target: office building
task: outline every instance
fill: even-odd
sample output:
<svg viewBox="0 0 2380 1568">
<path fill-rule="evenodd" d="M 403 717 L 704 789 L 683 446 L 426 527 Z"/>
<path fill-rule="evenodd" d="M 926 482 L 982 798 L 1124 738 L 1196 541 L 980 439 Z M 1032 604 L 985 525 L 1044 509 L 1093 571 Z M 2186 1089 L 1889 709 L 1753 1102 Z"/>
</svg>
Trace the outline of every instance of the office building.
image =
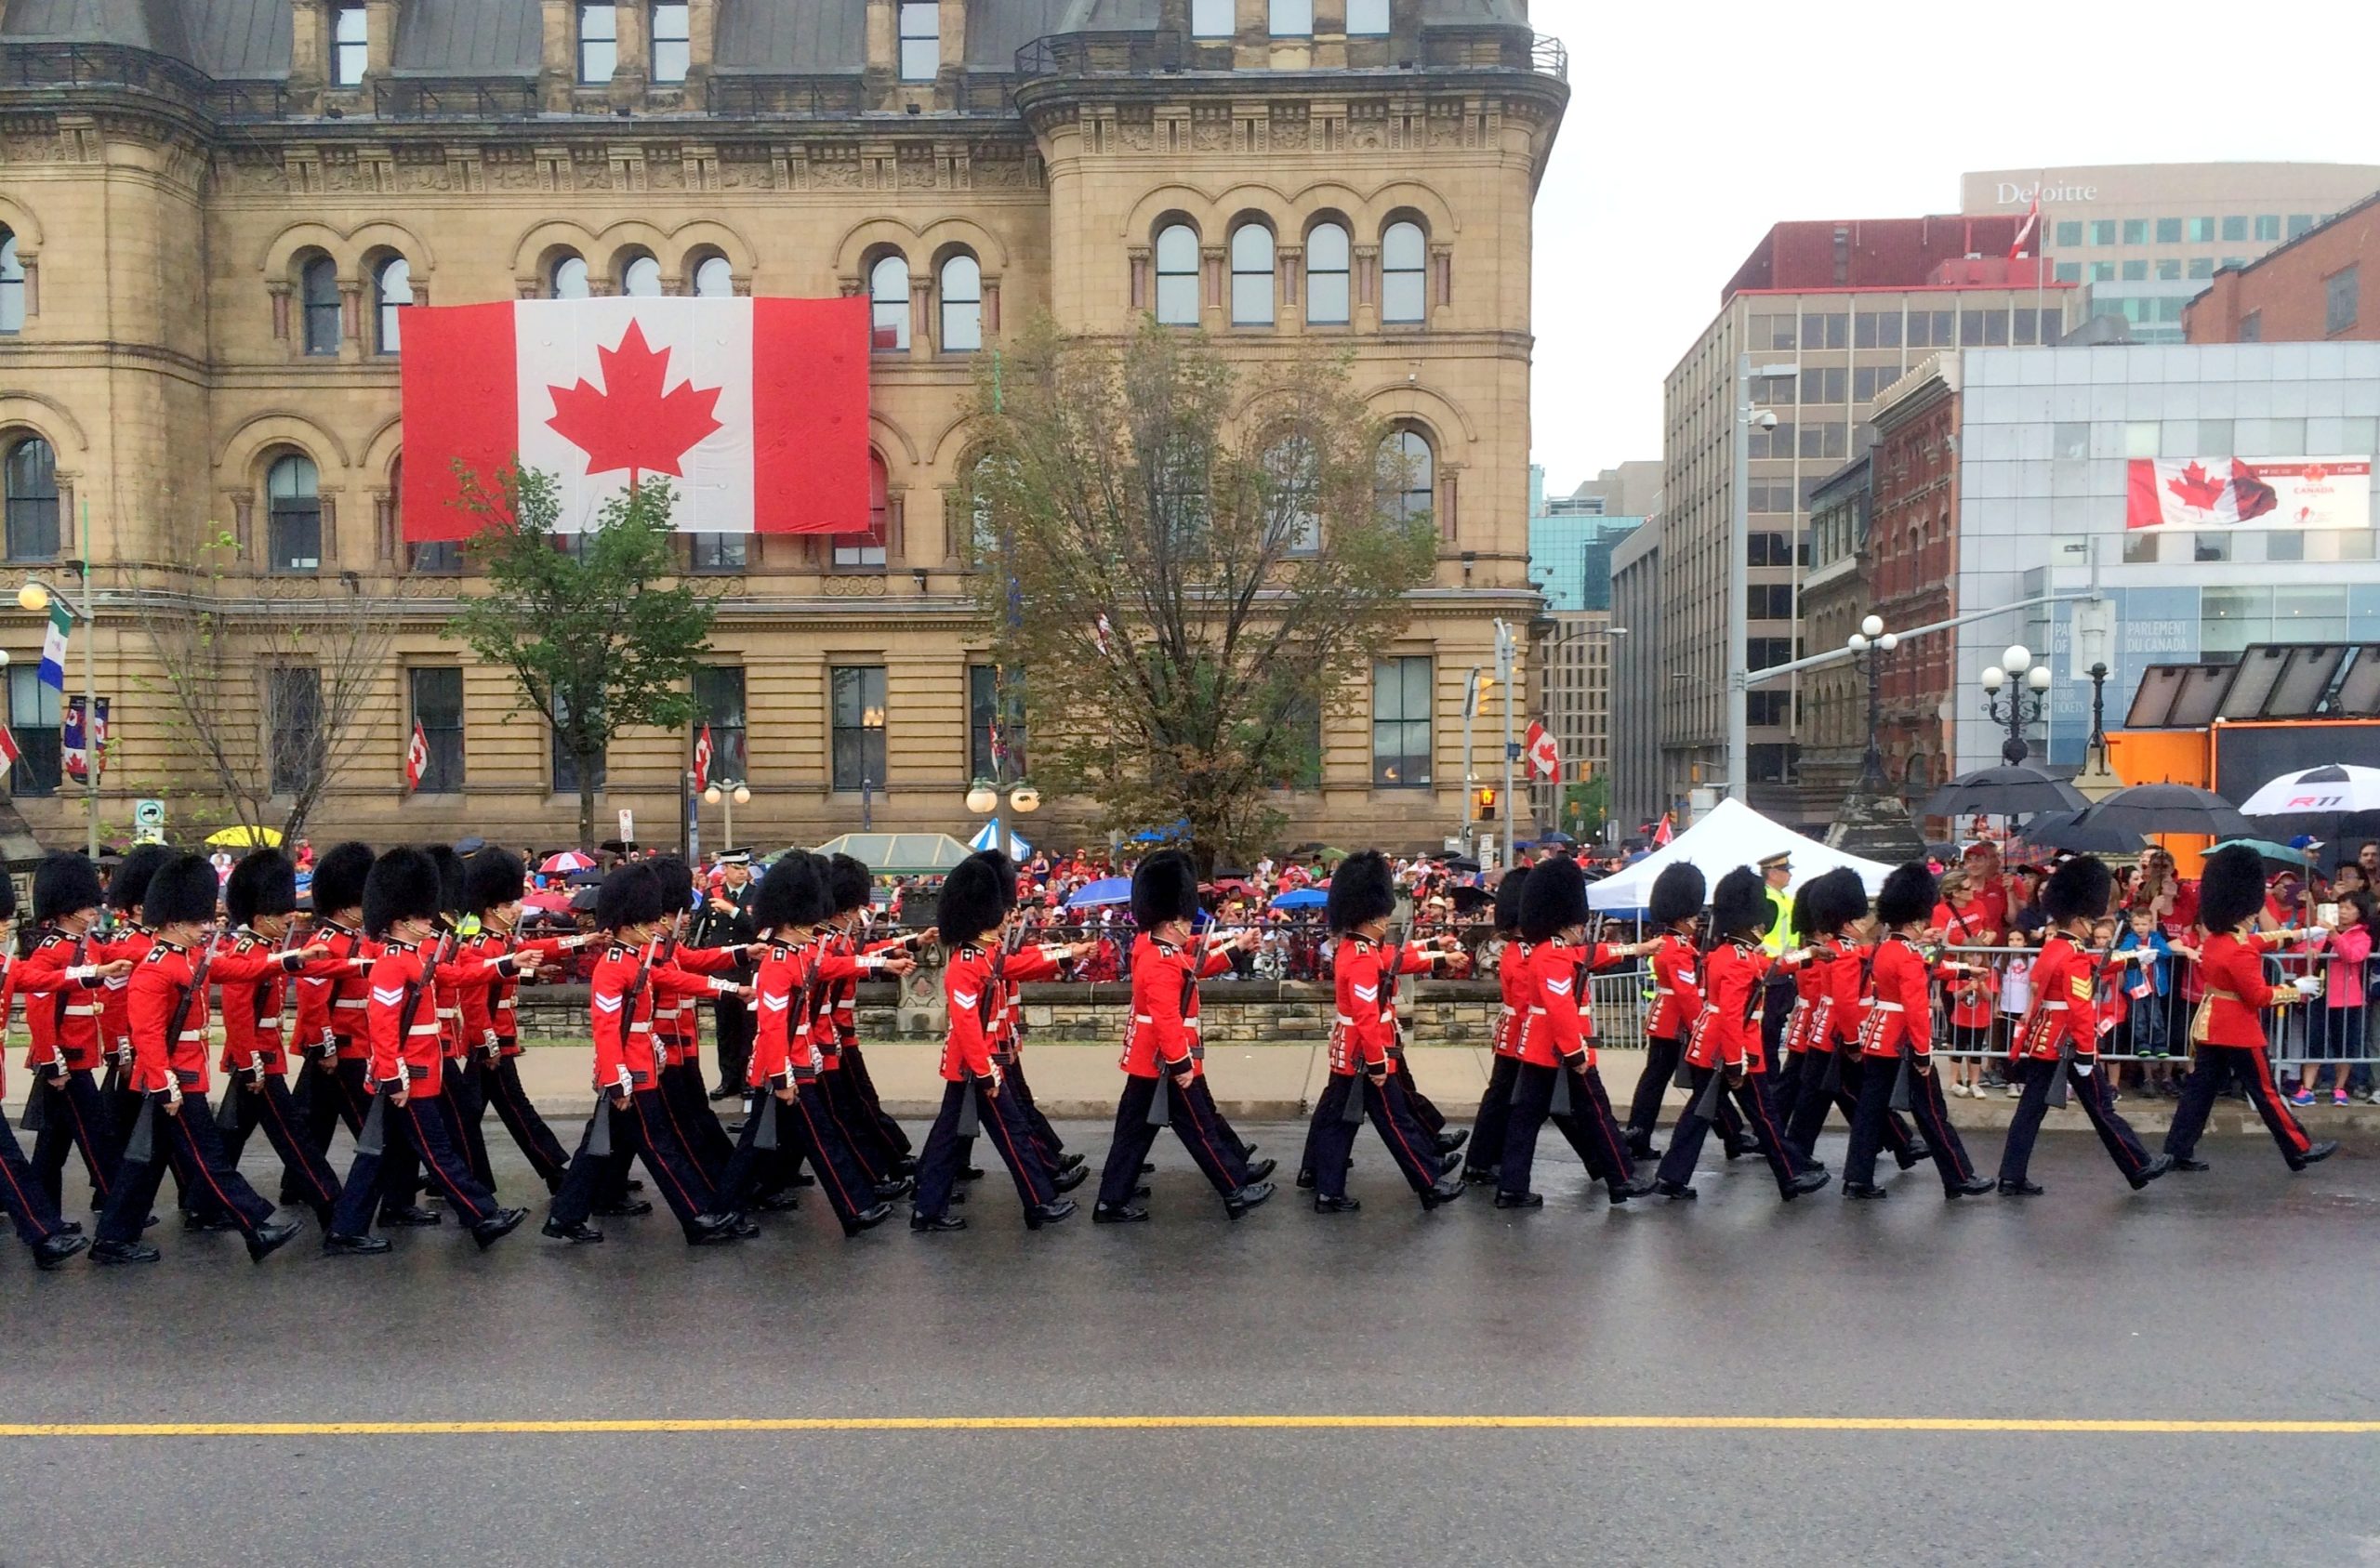
<svg viewBox="0 0 2380 1568">
<path fill-rule="evenodd" d="M 1616 546 L 1613 554 L 1613 621 L 1629 629 L 1611 648 L 1611 812 L 1627 835 L 1679 804 L 1666 791 L 1663 781 L 1661 723 L 1668 682 L 1662 661 L 1660 555 L 1662 519 L 1657 513 Z"/>
<path fill-rule="evenodd" d="M 1802 622 L 1808 653 L 1842 649 L 1875 607 L 1870 556 L 1872 491 L 1871 455 L 1864 453 L 1819 482 L 1810 500 L 1810 560 L 1800 591 Z M 1792 731 L 1799 747 L 1801 780 L 1813 794 L 1840 801 L 1857 779 L 1868 744 L 1865 656 L 1818 667 L 1801 678 L 1799 705 Z"/>
<path fill-rule="evenodd" d="M 1545 595 L 1548 609 L 1554 612 L 1607 611 L 1610 607 L 1610 556 L 1616 544 L 1643 521 L 1643 515 L 1623 515 L 1607 511 L 1610 496 L 1586 493 L 1594 481 L 1567 497 L 1545 496 L 1543 469 L 1534 465 L 1530 468 L 1529 577 Z M 1625 487 L 1614 482 L 1609 488 L 1618 492 Z"/>
<path fill-rule="evenodd" d="M 2191 302 L 2185 319 L 2188 339 L 2198 343 L 2380 340 L 2380 194 L 2375 194 L 2258 260 L 2219 271 L 2202 295 Z"/>
<path fill-rule="evenodd" d="M 1535 822 L 1582 837 L 1581 827 L 1563 799 L 1567 789 L 1593 778 L 1608 778 L 1611 766 L 1612 648 L 1633 635 L 1633 630 L 1618 627 L 1608 610 L 1553 612 L 1537 647 L 1537 715 L 1555 739 L 1562 763 L 1561 789 L 1529 776 L 1531 811 Z"/>
</svg>

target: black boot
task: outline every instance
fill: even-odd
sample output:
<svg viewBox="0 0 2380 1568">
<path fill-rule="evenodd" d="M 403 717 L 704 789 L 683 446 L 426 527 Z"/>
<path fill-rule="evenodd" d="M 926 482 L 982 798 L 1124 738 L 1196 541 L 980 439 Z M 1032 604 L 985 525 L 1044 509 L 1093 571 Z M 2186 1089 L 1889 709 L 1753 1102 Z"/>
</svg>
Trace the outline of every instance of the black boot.
<svg viewBox="0 0 2380 1568">
<path fill-rule="evenodd" d="M 1147 1209 L 1130 1204 L 1114 1205 L 1099 1202 L 1094 1206 L 1092 1219 L 1095 1224 L 1114 1224 L 1144 1222 L 1150 1218 Z"/>
<path fill-rule="evenodd" d="M 1062 1197 L 1050 1204 L 1034 1206 L 1026 1209 L 1026 1223 L 1029 1230 L 1038 1230 L 1046 1224 L 1053 1224 L 1064 1220 L 1074 1213 L 1077 1206 L 1070 1200 Z"/>
<path fill-rule="evenodd" d="M 1362 1207 L 1359 1200 L 1351 1196 L 1330 1197 L 1317 1194 L 1313 1200 L 1314 1212 L 1321 1213 L 1356 1212 Z"/>
<path fill-rule="evenodd" d="M 325 1256 L 359 1256 L 382 1254 L 391 1250 L 391 1244 L 387 1238 L 369 1234 L 345 1234 L 325 1231 L 322 1249 Z"/>
<path fill-rule="evenodd" d="M 1438 1183 L 1422 1191 L 1419 1195 L 1425 1212 L 1456 1201 L 1469 1190 L 1459 1180 L 1442 1179 Z"/>
<path fill-rule="evenodd" d="M 400 1227 L 419 1228 L 433 1227 L 443 1224 L 443 1215 L 416 1206 L 392 1208 L 385 1207 L 379 1212 L 378 1222 L 382 1228 Z"/>
<path fill-rule="evenodd" d="M 246 1237 L 247 1251 L 252 1262 L 259 1263 L 267 1257 L 294 1239 L 301 1228 L 298 1223 L 268 1223 L 259 1226 Z"/>
<path fill-rule="evenodd" d="M 60 1232 L 35 1245 L 33 1250 L 37 1268 L 43 1271 L 54 1270 L 68 1259 L 86 1249 L 90 1245 L 87 1239 L 79 1234 Z"/>
<path fill-rule="evenodd" d="M 843 1222 L 842 1229 L 847 1239 L 856 1236 L 881 1224 L 892 1216 L 892 1210 L 889 1203 L 880 1202 L 857 1213 L 850 1219 Z"/>
<path fill-rule="evenodd" d="M 2323 1161 L 2337 1152 L 2339 1145 L 2336 1140 L 2322 1140 L 2312 1144 L 2301 1157 L 2290 1163 L 2292 1170 L 2302 1170 L 2307 1166 Z"/>
<path fill-rule="evenodd" d="M 1499 1191 L 1494 1194 L 1493 1206 L 1498 1209 L 1534 1209 L 1542 1207 L 1544 1201 L 1542 1195 L 1533 1192 L 1513 1192 Z"/>
<path fill-rule="evenodd" d="M 913 1211 L 909 1224 L 913 1232 L 926 1233 L 950 1232 L 967 1229 L 968 1221 L 963 1218 L 943 1215 L 931 1217 Z"/>
<path fill-rule="evenodd" d="M 1946 1199 L 1986 1194 L 1990 1192 L 1995 1185 L 1993 1179 L 1977 1175 L 1946 1188 Z"/>
<path fill-rule="evenodd" d="M 1271 1182 L 1251 1181 L 1225 1197 L 1224 1202 L 1228 1218 L 1236 1220 L 1251 1209 L 1266 1202 L 1274 1195 L 1276 1189 Z"/>
<path fill-rule="evenodd" d="M 103 1265 L 151 1263 L 158 1262 L 162 1256 L 157 1248 L 145 1243 L 99 1240 L 91 1246 L 90 1253 L 93 1263 Z"/>
<path fill-rule="evenodd" d="M 2162 1153 L 2152 1158 L 2138 1175 L 2127 1178 L 2134 1191 L 2141 1190 L 2168 1172 L 2173 1166 L 2173 1156 Z"/>
<path fill-rule="evenodd" d="M 502 1209 L 471 1227 L 471 1233 L 479 1248 L 483 1251 L 518 1227 L 528 1216 L 529 1210 L 524 1207 L 511 1207 Z"/>
<path fill-rule="evenodd" d="M 566 1241 L 577 1245 L 601 1244 L 604 1239 L 603 1232 L 585 1221 L 566 1224 L 549 1217 L 541 1228 L 542 1234 L 549 1238 Z"/>
</svg>

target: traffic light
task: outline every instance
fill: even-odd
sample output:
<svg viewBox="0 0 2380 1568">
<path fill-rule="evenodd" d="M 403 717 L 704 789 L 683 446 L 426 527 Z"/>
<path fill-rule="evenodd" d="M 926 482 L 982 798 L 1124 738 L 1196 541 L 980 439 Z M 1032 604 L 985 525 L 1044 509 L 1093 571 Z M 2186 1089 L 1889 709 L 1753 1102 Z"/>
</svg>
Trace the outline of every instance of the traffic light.
<svg viewBox="0 0 2380 1568">
<path fill-rule="evenodd" d="M 1482 786 L 1474 791 L 1474 821 L 1486 823 L 1497 821 L 1498 791 L 1495 787 Z"/>
</svg>

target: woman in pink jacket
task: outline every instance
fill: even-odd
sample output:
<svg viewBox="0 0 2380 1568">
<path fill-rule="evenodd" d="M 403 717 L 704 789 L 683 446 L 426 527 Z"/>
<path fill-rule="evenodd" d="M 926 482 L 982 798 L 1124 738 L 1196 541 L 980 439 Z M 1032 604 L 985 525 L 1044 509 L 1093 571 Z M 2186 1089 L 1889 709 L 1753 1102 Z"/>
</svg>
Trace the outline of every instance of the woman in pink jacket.
<svg viewBox="0 0 2380 1568">
<path fill-rule="evenodd" d="M 2335 1065 L 2335 1076 L 2328 1086 L 2334 1104 L 2345 1106 L 2350 1100 L 2350 1076 L 2369 1077 L 2368 1072 L 2349 1067 L 2350 1060 L 2364 1057 L 2365 1008 L 2368 967 L 2373 946 L 2374 900 L 2368 892 L 2349 891 L 2339 894 L 2336 918 L 2332 924 L 2321 1003 L 2308 1010 L 2308 1061 L 2294 1100 L 2298 1105 L 2311 1104 Z"/>
</svg>

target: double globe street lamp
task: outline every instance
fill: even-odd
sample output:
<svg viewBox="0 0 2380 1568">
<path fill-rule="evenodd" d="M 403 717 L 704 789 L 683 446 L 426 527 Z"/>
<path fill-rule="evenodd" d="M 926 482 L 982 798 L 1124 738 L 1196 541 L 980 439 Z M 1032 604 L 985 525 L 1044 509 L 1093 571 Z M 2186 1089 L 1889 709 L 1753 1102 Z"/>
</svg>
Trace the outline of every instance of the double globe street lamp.
<svg viewBox="0 0 2380 1568">
<path fill-rule="evenodd" d="M 971 784 L 964 803 L 970 813 L 989 818 L 998 811 L 1001 801 L 999 784 L 993 780 L 979 777 Z M 1008 794 L 1007 800 L 1011 810 L 1017 815 L 1031 815 L 1042 803 L 1038 790 L 1028 782 L 1019 782 Z M 1012 861 L 1018 858 L 1015 852 L 1016 837 L 1011 817 L 998 818 L 1000 829 L 998 849 Z"/>
<path fill-rule="evenodd" d="M 735 842 L 733 823 L 734 807 L 748 804 L 753 797 L 747 782 L 741 780 L 717 780 L 708 784 L 702 792 L 702 799 L 709 804 L 722 807 L 722 852 L 734 849 Z"/>
<path fill-rule="evenodd" d="M 1985 695 L 1985 711 L 1991 721 L 2005 728 L 2008 736 L 2002 748 L 2004 763 L 2020 767 L 2030 754 L 2024 731 L 2047 715 L 2053 673 L 2048 664 L 2035 664 L 2030 651 L 2021 644 L 2011 644 L 2003 652 L 2000 664 L 1985 667 L 1979 679 Z"/>
<path fill-rule="evenodd" d="M 1863 618 L 1858 629 L 1847 639 L 1847 647 L 1856 654 L 1866 653 L 1868 740 L 1861 772 L 1861 787 L 1880 790 L 1884 783 L 1880 743 L 1880 692 L 1881 656 L 1897 647 L 1897 634 L 1885 630 L 1881 617 L 1871 613 Z"/>
</svg>

